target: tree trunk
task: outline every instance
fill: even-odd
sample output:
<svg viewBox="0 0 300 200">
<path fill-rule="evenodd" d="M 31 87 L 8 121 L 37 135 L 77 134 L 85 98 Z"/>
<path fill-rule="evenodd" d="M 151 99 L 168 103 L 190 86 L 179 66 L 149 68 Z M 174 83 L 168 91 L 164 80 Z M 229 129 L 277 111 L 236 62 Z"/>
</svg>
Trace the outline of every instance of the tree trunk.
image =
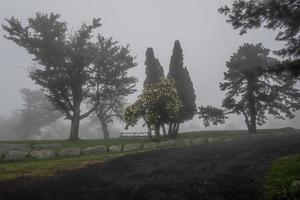
<svg viewBox="0 0 300 200">
<path fill-rule="evenodd" d="M 69 140 L 74 141 L 74 140 L 78 140 L 79 138 L 79 127 L 80 121 L 79 116 L 73 116 L 73 120 L 72 118 L 71 123 L 70 133 Z"/>
<path fill-rule="evenodd" d="M 156 123 L 155 126 L 155 141 L 159 141 L 160 137 L 160 127 L 159 123 Z"/>
<path fill-rule="evenodd" d="M 250 119 L 249 130 L 248 128 L 249 133 L 254 134 L 256 133 L 256 110 L 255 105 L 255 101 L 254 97 L 255 99 L 254 95 L 253 98 L 250 102 L 249 100 L 250 115 Z"/>
<path fill-rule="evenodd" d="M 103 133 L 103 138 L 105 139 L 109 139 L 110 134 L 108 129 L 107 124 L 105 121 L 101 121 L 101 125 Z"/>
<path fill-rule="evenodd" d="M 180 123 L 178 123 L 177 122 L 176 127 L 174 134 L 174 137 L 177 137 L 179 130 Z"/>
<path fill-rule="evenodd" d="M 163 135 L 165 139 L 166 137 L 167 139 L 166 129 L 165 128 L 165 124 L 162 124 Z"/>
<path fill-rule="evenodd" d="M 168 137 L 172 137 L 172 133 L 173 129 L 172 126 L 173 128 L 173 124 L 174 123 L 170 122 L 168 132 Z"/>
<path fill-rule="evenodd" d="M 148 135 L 151 141 L 153 141 L 152 133 L 151 130 L 151 126 L 147 126 L 148 128 Z"/>
<path fill-rule="evenodd" d="M 248 130 L 249 133 L 254 134 L 256 133 L 256 103 L 254 94 L 255 86 L 255 80 L 253 78 L 248 80 L 248 96 L 249 106 L 250 118 L 250 122 Z"/>
<path fill-rule="evenodd" d="M 80 118 L 80 102 L 76 102 L 76 104 L 74 101 L 74 113 L 71 120 L 71 124 L 69 140 L 73 141 L 75 140 L 79 140 L 79 134 Z"/>
<path fill-rule="evenodd" d="M 171 138 L 176 138 L 179 130 L 179 123 L 175 123 L 173 122 L 171 123 L 170 123 L 169 127 L 168 136 Z"/>
</svg>

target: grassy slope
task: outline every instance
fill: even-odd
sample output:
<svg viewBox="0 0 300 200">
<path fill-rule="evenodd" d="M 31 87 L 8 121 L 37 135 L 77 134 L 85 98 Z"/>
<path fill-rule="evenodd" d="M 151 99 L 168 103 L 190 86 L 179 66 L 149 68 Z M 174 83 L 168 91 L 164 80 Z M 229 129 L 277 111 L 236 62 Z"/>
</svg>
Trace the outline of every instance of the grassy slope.
<svg viewBox="0 0 300 200">
<path fill-rule="evenodd" d="M 264 200 L 284 200 L 295 199 L 296 193 L 300 194 L 299 187 L 297 193 L 295 188 L 291 185 L 294 180 L 300 180 L 300 154 L 296 155 L 295 155 L 282 158 L 273 163 L 273 164 L 267 176 L 266 175 L 264 190 L 265 188 L 265 196 Z"/>
<path fill-rule="evenodd" d="M 43 176 L 52 175 L 58 172 L 63 169 L 71 169 L 83 167 L 88 164 L 96 162 L 101 162 L 104 160 L 113 158 L 124 155 L 121 153 L 112 153 L 110 154 L 97 155 L 83 156 L 72 157 L 62 158 L 57 158 L 46 160 L 29 160 L 17 162 L 6 162 L 0 164 L 0 180 L 6 180 L 13 179 L 18 177 L 27 176 Z"/>
<path fill-rule="evenodd" d="M 124 155 L 129 153 L 104 153 L 106 154 L 87 156 L 88 155 L 83 155 L 75 157 L 63 158 L 56 158 L 48 160 L 28 160 L 17 162 L 0 162 L 0 180 L 12 179 L 23 176 L 40 176 L 51 175 L 55 174 L 58 170 L 77 168 L 84 166 L 90 163 L 97 162 L 102 162 L 109 159 Z M 102 139 L 92 140 L 82 140 L 75 142 L 71 142 L 63 140 L 49 141 L 1 141 L 7 143 L 27 143 L 31 144 L 42 143 L 54 143 L 52 142 L 62 143 L 62 147 L 55 149 L 56 151 L 63 148 L 72 147 L 78 147 L 82 148 L 94 146 L 99 145 L 111 146 L 111 145 L 149 142 L 149 139 L 145 137 L 132 138 L 127 138 Z M 183 139 L 188 138 L 190 139 L 204 137 L 239 137 L 248 133 L 245 131 L 197 131 L 195 132 L 187 132 L 179 134 L 178 139 Z M 265 134 L 278 131 L 279 130 L 260 130 L 259 133 L 261 134 Z"/>
</svg>

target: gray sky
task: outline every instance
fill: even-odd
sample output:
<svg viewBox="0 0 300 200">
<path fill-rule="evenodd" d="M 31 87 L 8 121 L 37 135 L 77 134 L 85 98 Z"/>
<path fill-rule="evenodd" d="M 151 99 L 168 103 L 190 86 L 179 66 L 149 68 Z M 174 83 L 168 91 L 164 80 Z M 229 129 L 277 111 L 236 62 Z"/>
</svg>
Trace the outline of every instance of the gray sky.
<svg viewBox="0 0 300 200">
<path fill-rule="evenodd" d="M 137 56 L 138 66 L 130 72 L 139 78 L 138 88 L 140 89 L 145 76 L 144 60 L 146 47 L 153 47 L 156 56 L 164 67 L 165 73 L 167 73 L 174 40 L 180 39 L 183 50 L 185 63 L 190 73 L 197 96 L 197 105 L 204 105 L 210 104 L 220 106 L 224 94 L 219 89 L 219 83 L 223 78 L 223 73 L 226 69 L 225 64 L 235 50 L 245 42 L 252 43 L 262 42 L 264 46 L 272 50 L 278 49 L 283 45 L 274 41 L 275 36 L 274 32 L 261 29 L 252 31 L 242 37 L 229 24 L 225 23 L 225 17 L 218 13 L 216 9 L 225 4 L 230 4 L 233 0 L 113 0 L 89 0 L 83 1 L 71 0 L 0 0 L 0 24 L 4 23 L 4 18 L 14 16 L 18 18 L 25 23 L 27 18 L 33 17 L 36 12 L 47 12 L 62 13 L 61 19 L 68 22 L 70 28 L 76 29 L 84 22 L 90 23 L 93 18 L 102 18 L 103 25 L 98 31 L 106 36 L 111 36 L 122 43 L 131 45 L 132 54 Z M 0 89 L 1 93 L 0 102 L 0 115 L 9 115 L 12 111 L 22 107 L 22 101 L 19 92 L 20 88 L 37 88 L 27 76 L 27 68 L 33 64 L 30 57 L 25 50 L 17 46 L 12 42 L 3 38 L 4 31 L 0 28 Z M 264 127 L 296 126 L 300 120 L 298 119 L 282 121 L 272 120 Z M 232 117 L 224 127 L 233 126 L 245 128 L 242 118 Z M 129 101 L 133 102 L 139 93 L 129 97 Z M 201 124 L 196 116 L 193 124 Z"/>
</svg>

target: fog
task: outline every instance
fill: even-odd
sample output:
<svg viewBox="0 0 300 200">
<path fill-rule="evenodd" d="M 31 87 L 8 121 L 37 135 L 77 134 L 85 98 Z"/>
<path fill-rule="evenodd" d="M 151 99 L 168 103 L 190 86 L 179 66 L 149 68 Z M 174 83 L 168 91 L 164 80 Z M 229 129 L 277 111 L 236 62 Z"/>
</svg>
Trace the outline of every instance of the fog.
<svg viewBox="0 0 300 200">
<path fill-rule="evenodd" d="M 274 40 L 276 32 L 261 29 L 249 31 L 246 35 L 240 36 L 237 30 L 233 30 L 231 25 L 225 23 L 225 17 L 218 13 L 216 9 L 225 4 L 230 4 L 232 0 L 189 0 L 185 1 L 181 0 L 129 0 L 125 1 L 117 0 L 91 0 L 87 1 L 71 0 L 28 0 L 24 1 L 14 0 L 8 1 L 0 1 L 0 24 L 5 23 L 4 18 L 17 17 L 25 24 L 27 19 L 34 16 L 36 12 L 48 13 L 50 12 L 61 13 L 61 19 L 67 22 L 69 27 L 75 30 L 84 22 L 90 23 L 93 18 L 101 18 L 102 26 L 98 31 L 105 36 L 111 36 L 122 44 L 129 44 L 138 65 L 130 72 L 139 79 L 137 86 L 138 92 L 128 97 L 128 102 L 134 102 L 141 89 L 145 76 L 145 52 L 147 47 L 153 47 L 155 54 L 164 68 L 165 74 L 167 74 L 174 41 L 180 40 L 184 55 L 184 63 L 189 70 L 197 97 L 197 106 L 211 104 L 220 107 L 225 94 L 219 90 L 219 84 L 223 79 L 223 73 L 226 69 L 225 64 L 233 53 L 244 43 L 261 43 L 267 48 L 274 50 L 280 49 L 283 44 Z M 10 117 L 14 111 L 22 108 L 22 100 L 19 90 L 23 88 L 38 88 L 28 77 L 27 69 L 34 64 L 29 54 L 23 49 L 2 37 L 5 33 L 1 27 L 0 32 L 0 89 L 1 93 L 0 104 L 0 117 L 5 118 Z M 246 129 L 242 116 L 232 115 L 224 125 L 205 128 L 196 115 L 190 122 L 185 123 L 183 127 L 188 130 L 225 129 Z M 299 115 L 293 120 L 274 120 L 271 116 L 263 128 L 291 127 L 300 128 Z M 144 130 L 140 125 L 129 130 Z M 123 125 L 118 123 L 116 129 L 122 131 Z"/>
</svg>

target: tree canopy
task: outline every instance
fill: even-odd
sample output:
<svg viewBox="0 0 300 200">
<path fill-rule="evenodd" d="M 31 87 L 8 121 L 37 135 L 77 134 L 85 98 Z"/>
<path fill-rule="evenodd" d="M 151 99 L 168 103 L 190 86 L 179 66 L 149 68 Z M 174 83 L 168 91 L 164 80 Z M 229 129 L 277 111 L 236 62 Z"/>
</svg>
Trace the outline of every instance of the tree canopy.
<svg viewBox="0 0 300 200">
<path fill-rule="evenodd" d="M 180 110 L 181 104 L 179 97 L 178 98 L 175 83 L 171 80 L 162 78 L 159 83 L 152 84 L 147 87 L 143 89 L 142 94 L 139 96 L 137 101 L 133 104 L 127 107 L 125 111 L 125 121 L 127 124 L 126 129 L 130 126 L 134 126 L 138 121 L 141 117 L 145 121 L 145 125 L 147 125 L 148 129 L 148 133 L 151 139 L 153 139 L 151 133 L 151 127 L 155 127 L 155 136 L 154 140 L 159 140 L 160 135 L 159 128 L 161 125 L 167 123 L 176 119 Z"/>
<path fill-rule="evenodd" d="M 179 127 L 179 123 L 183 123 L 185 121 L 192 119 L 196 111 L 196 105 L 195 103 L 196 97 L 192 82 L 187 68 L 183 66 L 183 55 L 181 46 L 178 40 L 174 42 L 174 46 L 172 55 L 170 61 L 168 77 L 169 79 L 174 80 L 176 89 L 180 100 L 182 104 L 177 118 L 170 123 L 169 128 L 169 136 L 174 137 L 177 135 Z"/>
<path fill-rule="evenodd" d="M 163 68 L 160 63 L 158 59 L 154 57 L 154 52 L 152 48 L 147 48 L 146 53 L 146 58 L 145 62 L 146 68 L 146 78 L 144 82 L 144 87 L 146 87 L 152 84 L 159 82 L 160 79 L 164 77 L 164 72 Z"/>
<path fill-rule="evenodd" d="M 299 90 L 295 88 L 296 80 L 290 78 L 289 73 L 276 74 L 270 73 L 268 70 L 270 66 L 274 66 L 278 61 L 268 55 L 270 51 L 262 46 L 262 44 L 245 44 L 239 48 L 237 52 L 232 55 L 230 59 L 226 64 L 227 70 L 224 74 L 224 82 L 220 83 L 220 89 L 227 92 L 222 104 L 225 110 L 222 114 L 219 109 L 213 110 L 208 107 L 200 109 L 200 117 L 204 119 L 207 124 L 213 121 L 217 123 L 223 123 L 222 116 L 231 113 L 241 114 L 244 116 L 246 124 L 250 133 L 256 133 L 256 125 L 262 125 L 266 122 L 268 115 L 272 115 L 276 118 L 281 119 L 294 117 L 293 113 L 300 108 L 300 94 Z M 210 121 L 206 119 L 213 116 L 216 117 Z"/>
<path fill-rule="evenodd" d="M 23 26 L 19 20 L 15 18 L 6 19 L 7 25 L 1 25 L 7 34 L 6 38 L 13 41 L 18 45 L 26 49 L 36 63 L 36 67 L 32 68 L 29 75 L 34 82 L 41 86 L 52 104 L 65 115 L 65 118 L 71 120 L 70 139 L 79 139 L 79 124 L 80 120 L 85 118 L 97 109 L 101 99 L 105 98 L 110 95 L 119 92 L 123 94 L 132 92 L 136 79 L 127 75 L 127 70 L 135 66 L 134 58 L 130 54 L 129 46 L 121 46 L 111 38 L 107 39 L 99 34 L 94 34 L 94 31 L 101 26 L 100 19 L 94 19 L 91 25 L 84 24 L 76 31 L 68 32 L 67 23 L 59 20 L 60 14 L 45 14 L 37 13 L 35 17 L 28 19 L 28 26 Z M 94 105 L 90 107 L 85 104 Z"/>
<path fill-rule="evenodd" d="M 279 41 L 285 41 L 285 48 L 284 48 L 275 52 L 279 55 L 291 57 L 283 63 L 278 63 L 277 70 L 283 69 L 288 69 L 292 71 L 297 74 L 300 74 L 300 62 L 299 60 L 300 54 L 300 0 L 284 0 L 280 1 L 276 0 L 260 0 L 256 1 L 248 0 L 235 0 L 230 7 L 224 6 L 219 9 L 219 12 L 223 14 L 227 17 L 227 22 L 232 24 L 234 29 L 240 29 L 240 34 L 244 34 L 250 29 L 254 29 L 258 28 L 262 26 L 265 28 L 273 30 L 278 30 L 278 33 L 275 39 Z"/>
</svg>

